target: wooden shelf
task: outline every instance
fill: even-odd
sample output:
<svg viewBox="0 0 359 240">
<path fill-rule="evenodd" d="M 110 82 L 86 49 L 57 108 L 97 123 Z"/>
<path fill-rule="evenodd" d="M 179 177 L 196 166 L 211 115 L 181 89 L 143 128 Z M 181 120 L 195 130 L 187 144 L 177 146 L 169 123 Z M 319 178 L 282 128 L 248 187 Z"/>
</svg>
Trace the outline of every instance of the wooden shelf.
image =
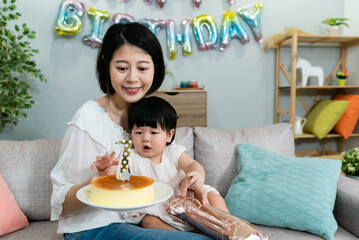
<svg viewBox="0 0 359 240">
<path fill-rule="evenodd" d="M 345 86 L 296 86 L 296 89 L 320 89 L 318 90 L 323 89 L 359 89 L 359 86 L 355 85 L 347 85 Z M 290 90 L 291 87 L 289 86 L 280 86 L 279 89 L 282 90 Z"/>
<path fill-rule="evenodd" d="M 318 138 L 314 135 L 309 133 L 304 133 L 302 134 L 295 134 L 294 137 L 296 139 L 303 139 L 314 138 Z M 325 138 L 341 138 L 342 136 L 338 134 L 334 133 L 330 133 L 326 135 Z M 359 133 L 354 133 L 349 136 L 351 137 L 359 137 Z"/>
<path fill-rule="evenodd" d="M 338 44 L 343 45 L 346 47 L 358 46 L 359 44 L 359 36 L 339 36 L 319 35 L 304 35 L 298 34 L 297 37 L 297 42 L 300 43 L 305 43 L 313 45 L 314 44 Z M 280 43 L 280 46 L 291 45 L 292 41 L 291 40 L 293 36 L 292 36 Z"/>
<path fill-rule="evenodd" d="M 276 48 L 276 92 L 275 123 L 281 122 L 280 115 L 288 115 L 290 123 L 294 126 L 294 122 L 296 114 L 297 100 L 301 103 L 305 112 L 304 117 L 307 117 L 310 112 L 318 101 L 329 91 L 334 91 L 333 94 L 342 90 L 349 89 L 359 89 L 359 85 L 348 85 L 344 86 L 328 85 L 331 81 L 339 69 L 346 68 L 346 63 L 347 51 L 349 47 L 359 46 L 359 36 L 340 36 L 318 35 L 303 35 L 294 33 L 280 42 Z M 325 80 L 323 86 L 297 86 L 297 69 L 296 67 L 298 54 L 298 50 L 304 46 L 316 47 L 321 46 L 333 46 L 340 49 L 340 57 L 337 63 L 333 68 L 329 75 Z M 330 152 L 342 152 L 344 139 L 340 134 L 328 133 L 321 141 L 327 145 L 328 150 L 322 149 L 319 152 L 325 153 Z M 291 49 L 291 60 L 290 73 L 284 66 L 281 59 L 281 48 L 288 45 Z M 289 91 L 290 103 L 289 108 L 285 109 L 281 108 L 280 101 L 282 91 Z M 294 135 L 294 140 L 303 139 L 318 139 L 312 134 L 305 133 L 298 135 Z M 305 92 L 307 90 L 317 90 L 312 94 L 314 98 L 309 106 L 304 99 L 303 91 L 306 95 L 311 94 L 311 92 Z M 336 151 L 330 145 L 328 138 L 337 138 L 338 143 Z M 288 86 L 283 86 L 281 79 L 283 75 L 288 81 Z M 349 137 L 359 137 L 359 133 L 354 133 Z M 307 150 L 302 153 L 306 154 L 312 150 Z M 318 150 L 313 151 L 318 152 Z"/>
</svg>

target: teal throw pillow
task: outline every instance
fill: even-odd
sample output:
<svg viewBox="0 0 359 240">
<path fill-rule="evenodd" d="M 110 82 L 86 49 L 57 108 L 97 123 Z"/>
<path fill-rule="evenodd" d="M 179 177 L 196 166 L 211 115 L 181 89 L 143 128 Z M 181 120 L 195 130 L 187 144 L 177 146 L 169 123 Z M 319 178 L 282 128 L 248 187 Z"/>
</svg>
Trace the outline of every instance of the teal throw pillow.
<svg viewBox="0 0 359 240">
<path fill-rule="evenodd" d="M 341 161 L 339 160 L 308 158 L 298 158 L 282 155 L 260 147 L 242 142 L 238 147 L 239 158 L 238 161 L 238 174 L 232 182 L 225 200 L 231 214 L 248 221 L 252 223 L 270 226 L 290 228 L 290 229 L 306 231 L 317 235 L 329 240 L 334 239 L 334 234 L 338 227 L 337 223 L 333 215 L 333 211 L 336 195 L 337 183 L 341 170 Z"/>
</svg>

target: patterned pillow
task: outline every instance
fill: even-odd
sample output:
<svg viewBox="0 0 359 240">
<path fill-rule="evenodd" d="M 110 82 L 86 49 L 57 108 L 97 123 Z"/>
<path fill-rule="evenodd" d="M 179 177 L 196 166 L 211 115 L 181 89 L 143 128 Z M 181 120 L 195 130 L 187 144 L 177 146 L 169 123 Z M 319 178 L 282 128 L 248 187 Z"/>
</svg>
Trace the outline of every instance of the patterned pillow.
<svg viewBox="0 0 359 240">
<path fill-rule="evenodd" d="M 338 179 L 341 171 L 341 161 L 337 160 L 305 158 L 298 158 L 285 156 L 260 147 L 245 143 L 238 145 L 239 156 L 238 167 L 239 175 L 233 180 L 225 200 L 229 210 L 232 214 L 237 216 L 252 223 L 260 224 L 270 226 L 282 227 L 310 232 L 326 239 L 333 239 L 338 226 L 333 214 Z"/>
</svg>

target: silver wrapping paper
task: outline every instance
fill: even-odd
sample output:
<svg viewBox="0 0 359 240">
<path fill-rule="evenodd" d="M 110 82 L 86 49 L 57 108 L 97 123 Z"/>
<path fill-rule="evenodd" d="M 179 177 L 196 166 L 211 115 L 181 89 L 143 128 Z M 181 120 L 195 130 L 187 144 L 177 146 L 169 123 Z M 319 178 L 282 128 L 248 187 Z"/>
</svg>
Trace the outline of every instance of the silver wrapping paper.
<svg viewBox="0 0 359 240">
<path fill-rule="evenodd" d="M 203 205 L 197 200 L 193 198 L 187 197 L 174 196 L 167 202 L 166 209 L 169 214 L 178 219 L 189 224 L 193 227 L 214 239 L 223 240 L 269 240 L 269 237 L 264 233 L 248 222 L 223 211 L 208 205 Z"/>
</svg>

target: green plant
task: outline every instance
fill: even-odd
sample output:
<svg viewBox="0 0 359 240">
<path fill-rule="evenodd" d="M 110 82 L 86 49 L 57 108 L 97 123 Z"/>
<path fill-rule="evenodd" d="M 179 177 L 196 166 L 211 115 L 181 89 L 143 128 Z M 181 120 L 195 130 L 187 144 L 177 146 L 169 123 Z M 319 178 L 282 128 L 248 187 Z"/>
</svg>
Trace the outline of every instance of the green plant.
<svg viewBox="0 0 359 240">
<path fill-rule="evenodd" d="M 351 19 L 345 18 L 336 18 L 330 17 L 326 19 L 321 22 L 321 23 L 326 24 L 330 26 L 335 26 L 344 25 L 349 28 L 349 26 L 347 22 L 345 22 Z"/>
<path fill-rule="evenodd" d="M 15 11 L 17 7 L 15 4 L 16 0 L 2 0 L 0 7 L 0 132 L 9 124 L 17 125 L 20 120 L 27 117 L 25 110 L 30 109 L 35 102 L 29 92 L 30 85 L 28 81 L 32 78 L 37 78 L 42 82 L 46 80 L 40 69 L 38 69 L 34 60 L 33 59 L 35 53 L 39 53 L 37 49 L 33 49 L 27 40 L 36 38 L 36 32 L 29 29 L 26 23 L 19 25 L 16 22 L 21 15 L 19 12 Z"/>
<path fill-rule="evenodd" d="M 342 163 L 342 171 L 345 173 L 356 176 L 359 176 L 359 147 L 357 147 L 350 150 L 346 151 L 345 150 L 342 154 L 343 158 Z"/>
</svg>

